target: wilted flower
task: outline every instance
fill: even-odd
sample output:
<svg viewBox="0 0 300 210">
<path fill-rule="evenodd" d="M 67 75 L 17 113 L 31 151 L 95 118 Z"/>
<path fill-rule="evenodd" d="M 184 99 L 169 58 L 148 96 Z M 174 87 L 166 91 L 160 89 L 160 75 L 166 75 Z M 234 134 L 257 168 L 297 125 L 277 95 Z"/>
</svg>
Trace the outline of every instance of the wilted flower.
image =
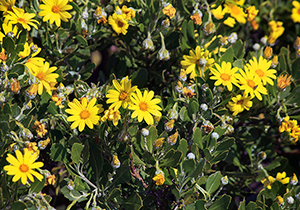
<svg viewBox="0 0 300 210">
<path fill-rule="evenodd" d="M 194 22 L 196 25 L 201 25 L 202 23 L 202 13 L 196 13 L 190 16 L 190 17 Z"/>
<path fill-rule="evenodd" d="M 113 167 L 117 169 L 118 168 L 119 168 L 121 164 L 119 160 L 117 155 L 113 155 L 113 158 L 111 163 Z"/>
<path fill-rule="evenodd" d="M 267 156 L 265 152 L 264 151 L 260 151 L 257 155 L 259 159 L 264 160 L 265 160 Z"/>
<path fill-rule="evenodd" d="M 278 63 L 278 56 L 277 55 L 273 57 L 271 67 L 274 68 L 278 65 L 279 61 Z"/>
<path fill-rule="evenodd" d="M 37 136 L 41 138 L 45 136 L 45 135 L 48 131 L 45 129 L 45 125 L 42 123 L 38 121 L 35 121 L 34 125 L 34 129 L 36 129 Z"/>
<path fill-rule="evenodd" d="M 170 145 L 174 145 L 176 142 L 179 134 L 177 130 L 174 134 L 168 137 L 167 141 Z"/>
<path fill-rule="evenodd" d="M 162 45 L 161 49 L 158 51 L 157 58 L 160 60 L 165 60 L 165 61 L 170 59 L 170 56 L 168 51 L 165 47 L 164 38 L 161 32 L 160 33 Z"/>
<path fill-rule="evenodd" d="M 42 150 L 46 148 L 46 147 L 50 142 L 50 138 L 45 139 L 47 140 L 42 140 L 38 142 L 38 146 L 40 150 Z"/>
<path fill-rule="evenodd" d="M 153 42 L 151 38 L 151 35 L 149 31 L 148 33 L 148 37 L 143 41 L 142 45 L 145 50 L 149 50 L 148 49 L 153 51 L 155 48 Z"/>
<path fill-rule="evenodd" d="M 256 10 L 255 6 L 251 6 L 246 9 L 247 15 L 247 21 L 251 21 L 255 18 L 259 11 L 260 10 Z"/>
<path fill-rule="evenodd" d="M 206 22 L 203 27 L 203 31 L 206 36 L 211 35 L 209 34 L 215 33 L 216 29 L 216 27 L 214 23 L 212 22 Z"/>
<path fill-rule="evenodd" d="M 287 73 L 285 76 L 281 75 L 278 77 L 277 78 L 277 87 L 282 90 L 284 89 L 291 84 L 290 78 L 291 80 L 291 74 L 288 78 L 287 75 L 288 77 Z"/>
<path fill-rule="evenodd" d="M 162 26 L 164 26 L 164 28 L 168 28 L 170 25 L 170 21 L 167 17 L 166 19 L 162 21 Z"/>
<path fill-rule="evenodd" d="M 161 147 L 163 145 L 164 139 L 165 138 L 160 138 L 156 140 L 155 140 L 154 144 L 157 149 Z"/>
<path fill-rule="evenodd" d="M 172 130 L 174 126 L 175 121 L 176 120 L 173 119 L 169 120 L 166 124 L 165 122 L 165 126 L 164 126 L 167 131 L 172 131 Z"/>
</svg>

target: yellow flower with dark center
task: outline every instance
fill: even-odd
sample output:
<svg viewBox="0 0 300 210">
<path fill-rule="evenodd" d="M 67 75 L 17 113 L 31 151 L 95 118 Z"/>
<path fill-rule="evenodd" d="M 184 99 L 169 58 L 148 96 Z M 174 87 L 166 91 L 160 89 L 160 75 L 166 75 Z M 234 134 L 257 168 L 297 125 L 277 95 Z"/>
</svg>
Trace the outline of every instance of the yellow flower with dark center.
<svg viewBox="0 0 300 210">
<path fill-rule="evenodd" d="M 12 175 L 14 176 L 12 180 L 14 182 L 16 182 L 21 179 L 22 184 L 25 185 L 28 179 L 32 182 L 34 181 L 34 175 L 40 182 L 43 178 L 43 176 L 34 170 L 32 169 L 36 169 L 42 167 L 44 164 L 41 162 L 35 162 L 36 158 L 37 159 L 38 155 L 37 153 L 31 154 L 28 150 L 24 150 L 24 157 L 23 154 L 18 150 L 16 150 L 16 157 L 10 154 L 8 154 L 6 160 L 12 165 L 5 165 L 3 169 L 8 172 L 7 173 L 8 175 Z"/>
<path fill-rule="evenodd" d="M 249 21 L 249 22 L 254 20 L 254 19 L 257 15 L 259 11 L 260 10 L 256 10 L 255 6 L 251 6 L 246 9 L 247 15 L 247 21 Z"/>
<path fill-rule="evenodd" d="M 292 3 L 294 7 L 292 10 L 292 12 L 291 17 L 294 23 L 300 22 L 300 3 L 297 1 L 293 1 Z"/>
<path fill-rule="evenodd" d="M 0 0 L 0 11 L 3 11 L 3 15 L 6 15 L 8 11 L 9 11 L 13 12 L 13 8 L 17 10 L 22 11 L 22 9 L 15 7 L 15 0 Z"/>
<path fill-rule="evenodd" d="M 11 11 L 7 11 L 7 16 L 6 14 L 4 22 L 8 21 L 14 25 L 17 24 L 23 25 L 21 26 L 28 31 L 32 30 L 30 26 L 32 26 L 38 30 L 37 24 L 39 23 L 38 21 L 33 19 L 36 15 L 33 13 L 25 13 L 25 11 L 24 10 L 20 10 L 13 8 L 12 7 L 13 12 Z"/>
<path fill-rule="evenodd" d="M 172 5 L 173 4 L 169 4 L 165 7 L 164 7 L 162 11 L 164 15 L 165 14 L 166 15 L 171 19 L 175 16 L 176 10 Z"/>
<path fill-rule="evenodd" d="M 260 55 L 258 62 L 255 56 L 254 58 L 253 56 L 252 60 L 249 61 L 250 64 L 246 64 L 245 69 L 246 72 L 248 70 L 258 76 L 261 80 L 264 86 L 265 85 L 268 83 L 271 85 L 274 85 L 274 83 L 272 79 L 276 79 L 276 77 L 275 75 L 277 71 L 274 69 L 269 69 L 272 63 L 271 61 L 268 61 L 261 56 Z"/>
<path fill-rule="evenodd" d="M 34 129 L 36 129 L 37 136 L 41 138 L 44 137 L 47 132 L 46 128 L 45 130 L 45 125 L 42 123 L 38 121 L 35 121 L 34 125 Z"/>
<path fill-rule="evenodd" d="M 129 109 L 134 110 L 134 111 L 131 116 L 131 118 L 135 118 L 138 117 L 138 121 L 140 122 L 144 119 L 148 125 L 152 125 L 154 122 L 153 118 L 152 114 L 153 115 L 157 117 L 161 117 L 162 114 L 161 114 L 160 110 L 163 110 L 157 104 L 161 102 L 161 100 L 157 98 L 153 99 L 154 95 L 154 92 L 145 90 L 143 94 L 141 92 L 138 88 L 136 92 L 131 95 L 131 99 L 133 103 L 134 104 L 129 107 Z"/>
<path fill-rule="evenodd" d="M 282 90 L 284 89 L 291 84 L 291 74 L 288 78 L 287 75 L 288 77 L 287 73 L 285 76 L 281 75 L 278 77 L 277 78 L 277 87 Z"/>
<path fill-rule="evenodd" d="M 117 15 L 119 14 L 114 13 L 114 14 L 110 16 L 109 15 L 108 22 L 116 33 L 119 35 L 121 33 L 126 36 L 127 30 L 129 26 L 128 22 L 125 20 L 126 16 L 125 14 Z"/>
<path fill-rule="evenodd" d="M 72 122 L 71 129 L 76 129 L 74 128 L 79 127 L 80 132 L 84 130 L 86 124 L 90 129 L 93 129 L 94 125 L 98 125 L 100 118 L 101 117 L 97 115 L 99 111 L 99 109 L 97 105 L 95 105 L 97 100 L 94 97 L 89 103 L 85 97 L 80 102 L 76 99 L 73 100 L 73 102 L 69 102 L 68 105 L 71 109 L 65 109 L 66 113 L 73 115 L 69 117 L 68 116 L 67 121 Z"/>
<path fill-rule="evenodd" d="M 125 109 L 132 103 L 130 98 L 132 93 L 137 89 L 137 86 L 135 86 L 131 87 L 131 80 L 130 78 L 129 80 L 127 75 L 124 79 L 122 79 L 120 83 L 116 80 L 113 80 L 112 82 L 115 89 L 108 90 L 108 94 L 105 96 L 108 98 L 106 102 L 109 104 L 112 103 L 109 108 L 109 109 L 113 109 L 118 110 L 121 106 Z"/>
<path fill-rule="evenodd" d="M 40 10 L 43 10 L 38 13 L 39 16 L 44 16 L 43 19 L 44 22 L 50 20 L 50 24 L 53 24 L 54 21 L 58 28 L 61 24 L 61 20 L 65 21 L 63 22 L 68 22 L 68 18 L 69 20 L 72 16 L 71 15 L 67 10 L 71 10 L 73 8 L 72 6 L 68 4 L 68 0 L 43 0 L 43 3 L 45 4 L 40 4 L 39 7 Z"/>
<path fill-rule="evenodd" d="M 207 50 L 204 49 L 199 46 L 197 46 L 195 50 L 196 51 L 191 50 L 189 51 L 189 55 L 183 55 L 183 59 L 181 62 L 182 67 L 185 69 L 187 74 L 191 74 L 190 76 L 193 80 L 197 74 L 195 69 L 197 68 L 200 77 L 202 77 L 204 76 L 204 72 L 212 67 L 214 63 L 214 59 L 212 58 L 211 57 L 211 53 Z"/>
<path fill-rule="evenodd" d="M 224 60 L 221 65 L 221 67 L 219 64 L 215 64 L 216 69 L 211 68 L 211 73 L 214 75 L 210 77 L 210 79 L 215 80 L 217 80 L 214 85 L 217 86 L 222 85 L 227 87 L 230 92 L 232 89 L 232 84 L 238 86 L 236 77 L 238 69 L 237 67 L 231 68 L 232 66 L 230 62 L 227 62 L 227 64 Z"/>
<path fill-rule="evenodd" d="M 159 148 L 163 145 L 164 139 L 165 138 L 158 138 L 160 139 L 155 140 L 154 144 L 158 150 L 158 148 Z"/>
<path fill-rule="evenodd" d="M 40 82 L 38 88 L 38 94 L 40 95 L 42 94 L 44 89 L 48 92 L 49 95 L 52 95 L 51 89 L 52 90 L 50 82 L 51 83 L 56 83 L 56 78 L 57 78 L 60 76 L 56 73 L 52 73 L 58 68 L 56 67 L 50 67 L 50 64 L 47 62 L 45 62 L 43 66 L 39 68 L 33 69 L 32 68 L 33 74 Z M 31 59 L 33 59 L 32 57 Z"/>
<path fill-rule="evenodd" d="M 229 101 L 227 107 L 232 111 L 234 116 L 235 116 L 239 113 L 243 112 L 246 108 L 247 112 L 252 106 L 253 102 L 251 100 L 251 96 L 247 96 L 237 95 L 235 98 L 234 96 L 231 100 L 233 101 Z"/>
<path fill-rule="evenodd" d="M 230 14 L 230 16 L 234 18 L 240 23 L 244 24 L 246 23 L 246 19 L 247 15 L 244 13 L 243 8 L 240 7 L 232 3 L 228 3 L 226 4 L 225 5 L 225 9 L 224 7 L 225 12 Z"/>
<path fill-rule="evenodd" d="M 240 74 L 241 75 L 237 75 L 240 85 L 240 90 L 244 90 L 246 92 L 244 93 L 247 97 L 249 93 L 251 97 L 252 98 L 256 96 L 259 100 L 262 100 L 262 98 L 261 94 L 267 95 L 267 89 L 262 85 L 261 80 L 258 76 L 255 75 L 255 72 L 249 71 L 245 65 L 245 71 L 241 70 L 241 69 L 239 70 Z"/>
<path fill-rule="evenodd" d="M 160 174 L 156 174 L 154 178 L 153 176 L 153 181 L 157 182 L 156 183 L 156 185 L 163 185 L 165 181 L 165 178 L 163 174 L 159 173 Z"/>
</svg>

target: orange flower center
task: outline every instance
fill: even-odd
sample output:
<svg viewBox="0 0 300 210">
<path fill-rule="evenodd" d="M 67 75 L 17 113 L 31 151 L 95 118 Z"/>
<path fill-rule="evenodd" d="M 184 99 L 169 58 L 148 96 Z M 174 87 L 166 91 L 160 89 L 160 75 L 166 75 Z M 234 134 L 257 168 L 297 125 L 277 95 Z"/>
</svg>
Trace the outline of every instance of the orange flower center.
<svg viewBox="0 0 300 210">
<path fill-rule="evenodd" d="M 259 77 L 263 77 L 264 76 L 264 72 L 260 69 L 258 69 L 255 71 L 256 73 Z"/>
<path fill-rule="evenodd" d="M 36 76 L 40 81 L 44 80 L 45 76 L 46 76 L 43 72 L 39 72 Z"/>
<path fill-rule="evenodd" d="M 239 15 L 240 13 L 240 8 L 237 6 L 233 6 L 231 9 L 231 13 L 235 15 Z"/>
<path fill-rule="evenodd" d="M 124 24 L 122 21 L 118 21 L 117 25 L 119 25 L 117 26 L 121 28 L 125 25 Z"/>
<path fill-rule="evenodd" d="M 227 73 L 222 73 L 220 76 L 221 79 L 225 81 L 231 80 L 230 79 L 230 75 L 226 74 Z"/>
<path fill-rule="evenodd" d="M 23 164 L 22 163 L 19 167 L 19 170 L 24 173 L 28 172 L 29 171 L 29 167 L 27 165 Z"/>
<path fill-rule="evenodd" d="M 237 103 L 238 105 L 242 105 L 244 101 L 243 98 L 241 101 L 240 99 Z"/>
<path fill-rule="evenodd" d="M 123 101 L 124 100 L 126 99 L 128 94 L 126 93 L 128 92 L 122 91 L 119 96 L 119 100 Z"/>
<path fill-rule="evenodd" d="M 297 10 L 297 11 L 300 16 L 300 9 Z"/>
<path fill-rule="evenodd" d="M 85 119 L 89 118 L 90 114 L 89 111 L 85 110 L 83 110 L 82 112 L 81 110 L 80 117 L 80 118 L 85 120 Z"/>
<path fill-rule="evenodd" d="M 252 88 L 256 87 L 255 86 L 255 82 L 252 80 L 248 80 L 247 83 L 248 86 Z"/>
<path fill-rule="evenodd" d="M 147 103 L 143 102 L 142 101 L 139 105 L 140 110 L 145 111 L 147 111 L 148 107 Z"/>
<path fill-rule="evenodd" d="M 60 11 L 60 7 L 58 5 L 54 5 L 52 8 L 52 12 L 55 13 L 59 13 Z"/>
<path fill-rule="evenodd" d="M 18 22 L 25 24 L 27 24 L 27 21 L 26 20 L 22 18 L 18 18 L 17 21 Z"/>
</svg>

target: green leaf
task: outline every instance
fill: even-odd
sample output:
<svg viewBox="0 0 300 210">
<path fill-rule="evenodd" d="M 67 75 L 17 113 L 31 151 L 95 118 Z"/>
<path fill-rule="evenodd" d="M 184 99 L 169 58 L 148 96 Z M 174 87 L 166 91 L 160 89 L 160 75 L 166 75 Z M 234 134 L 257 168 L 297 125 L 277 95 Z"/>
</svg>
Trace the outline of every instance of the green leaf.
<svg viewBox="0 0 300 210">
<path fill-rule="evenodd" d="M 75 176 L 74 183 L 75 186 L 74 187 L 75 190 L 81 191 L 87 189 L 88 189 L 87 183 L 82 181 L 82 180 L 79 176 Z"/>
<path fill-rule="evenodd" d="M 193 172 L 193 173 L 190 174 L 189 177 L 194 177 L 194 178 L 199 176 L 199 174 L 201 174 L 205 163 L 205 159 L 199 159 L 201 160 L 197 163 L 196 168 Z"/>
<path fill-rule="evenodd" d="M 185 106 L 184 106 L 180 109 L 179 116 L 182 121 L 191 121 L 188 115 L 188 112 Z"/>
<path fill-rule="evenodd" d="M 207 192 L 208 192 L 211 196 L 213 192 L 214 192 L 219 188 L 222 176 L 220 172 L 218 171 L 215 173 L 210 175 L 207 180 L 206 183 L 205 188 Z"/>
<path fill-rule="evenodd" d="M 134 151 L 133 146 L 131 146 L 131 154 L 134 164 L 138 164 L 145 165 L 145 164 L 138 156 Z"/>
<path fill-rule="evenodd" d="M 63 161 L 67 160 L 66 155 L 67 157 L 67 151 L 65 147 L 60 143 L 54 143 L 51 147 L 51 151 L 50 155 L 54 162 L 55 161 Z"/>
<path fill-rule="evenodd" d="M 232 63 L 233 61 L 234 54 L 234 50 L 232 48 L 231 46 L 230 49 L 229 47 L 221 57 L 220 59 L 220 63 L 221 65 L 223 61 Z"/>
<path fill-rule="evenodd" d="M 142 199 L 140 195 L 135 192 L 133 193 L 132 193 L 130 197 L 123 202 L 122 201 L 122 205 L 121 205 L 124 210 L 139 210 L 143 205 Z"/>
<path fill-rule="evenodd" d="M 22 64 L 18 64 L 14 66 L 11 70 L 13 72 L 19 74 L 17 75 L 22 75 L 23 74 L 25 70 L 25 66 Z"/>
<path fill-rule="evenodd" d="M 195 204 L 196 210 L 207 210 L 206 206 L 205 208 L 206 201 L 201 199 L 202 200 L 197 200 Z"/>
<path fill-rule="evenodd" d="M 11 37 L 6 36 L 5 38 L 4 36 L 2 47 L 4 48 L 7 53 L 8 54 L 12 53 L 15 49 L 15 43 Z"/>
<path fill-rule="evenodd" d="M 23 44 L 24 45 L 27 39 L 27 30 L 22 30 L 18 37 L 17 42 L 15 43 L 19 44 Z"/>
<path fill-rule="evenodd" d="M 188 107 L 188 113 L 190 118 L 193 119 L 193 115 L 196 116 L 196 115 L 199 110 L 199 104 L 194 100 L 193 100 L 189 102 Z"/>
<path fill-rule="evenodd" d="M 48 103 L 49 99 L 50 101 L 51 96 L 44 90 L 41 96 L 40 104 L 42 105 L 43 104 Z"/>
<path fill-rule="evenodd" d="M 182 164 L 183 168 L 185 173 L 189 173 L 193 171 L 194 171 L 195 165 L 195 161 L 193 159 L 189 159 L 182 162 Z"/>
<path fill-rule="evenodd" d="M 176 167 L 180 161 L 180 160 L 182 157 L 182 152 L 180 151 L 175 151 L 174 149 L 170 149 L 166 154 L 163 159 L 160 163 L 160 167 Z"/>
<path fill-rule="evenodd" d="M 81 153 L 84 147 L 85 146 L 79 143 L 75 143 L 72 145 L 71 152 L 71 158 L 74 163 L 78 164 L 81 156 Z"/>
<path fill-rule="evenodd" d="M 111 200 L 115 198 L 120 197 L 122 192 L 121 191 L 119 188 L 116 188 L 112 190 L 109 195 L 107 199 L 107 200 Z"/>
<path fill-rule="evenodd" d="M 194 27 L 194 23 L 191 19 L 188 23 L 187 30 L 187 34 L 194 40 L 195 40 Z"/>
<path fill-rule="evenodd" d="M 132 73 L 131 77 L 132 81 L 132 85 L 137 85 L 140 89 L 140 87 L 144 87 L 148 79 L 148 70 L 143 68 L 141 68 L 136 71 Z"/>
<path fill-rule="evenodd" d="M 46 180 L 45 176 L 43 176 L 43 178 L 40 182 L 36 177 L 33 183 L 31 185 L 31 191 L 35 193 L 38 193 L 44 188 Z"/>
<path fill-rule="evenodd" d="M 94 144 L 96 143 L 91 143 L 90 146 L 90 153 L 89 164 L 90 164 L 93 171 L 94 175 L 97 181 L 98 180 L 100 179 L 100 175 L 103 168 L 103 161 L 102 152 L 98 145 Z"/>
<path fill-rule="evenodd" d="M 292 64 L 292 76 L 295 80 L 296 79 L 300 78 L 300 57 L 296 58 Z"/>
<path fill-rule="evenodd" d="M 83 36 L 79 35 L 78 35 L 75 37 L 77 41 L 81 44 L 85 46 L 88 46 L 88 42 L 87 41 Z"/>
<path fill-rule="evenodd" d="M 54 115 L 58 114 L 58 107 L 56 106 L 54 101 L 50 101 L 49 105 L 47 109 L 50 114 Z"/>
<path fill-rule="evenodd" d="M 215 153 L 211 159 L 209 159 L 209 160 L 211 164 L 215 164 L 222 160 L 223 160 L 227 157 L 228 151 L 227 149 L 226 151 L 224 151 L 220 153 L 216 153 L 216 156 Z"/>
<path fill-rule="evenodd" d="M 241 201 L 238 209 L 239 210 L 246 210 L 246 201 L 244 198 L 242 202 Z"/>
<path fill-rule="evenodd" d="M 76 12 L 81 13 L 80 9 L 76 3 L 72 2 L 70 2 L 71 5 Z"/>
<path fill-rule="evenodd" d="M 237 59 L 239 60 L 235 60 L 233 63 L 233 67 L 237 67 L 238 68 L 243 69 L 244 63 L 243 65 L 243 60 L 241 59 Z"/>
<path fill-rule="evenodd" d="M 233 48 L 234 54 L 238 59 L 242 59 L 244 57 L 245 53 L 245 47 L 242 41 L 240 40 L 239 40 L 234 44 Z"/>
<path fill-rule="evenodd" d="M 183 139 L 181 139 L 179 145 L 177 149 L 182 152 L 184 158 L 186 155 L 188 147 L 188 143 L 187 140 Z"/>
<path fill-rule="evenodd" d="M 209 210 L 227 210 L 231 200 L 231 197 L 228 195 L 222 195 L 222 197 L 213 202 L 214 203 L 210 206 Z"/>
<path fill-rule="evenodd" d="M 199 127 L 196 127 L 196 128 L 193 135 L 193 141 L 202 151 L 203 149 L 203 144 L 202 133 Z"/>
<path fill-rule="evenodd" d="M 26 204 L 27 203 L 25 203 L 22 201 L 16 201 L 11 205 L 11 209 L 16 210 L 24 210 L 28 208 Z"/>
<path fill-rule="evenodd" d="M 152 153 L 153 149 L 153 144 L 157 139 L 158 137 L 156 128 L 153 126 L 151 126 L 149 130 L 149 134 L 146 138 L 147 142 L 146 142 L 150 153 Z"/>
<path fill-rule="evenodd" d="M 216 149 L 216 151 L 222 151 L 229 150 L 234 143 L 234 138 L 230 137 L 232 138 L 227 138 L 220 142 L 219 143 Z"/>
</svg>

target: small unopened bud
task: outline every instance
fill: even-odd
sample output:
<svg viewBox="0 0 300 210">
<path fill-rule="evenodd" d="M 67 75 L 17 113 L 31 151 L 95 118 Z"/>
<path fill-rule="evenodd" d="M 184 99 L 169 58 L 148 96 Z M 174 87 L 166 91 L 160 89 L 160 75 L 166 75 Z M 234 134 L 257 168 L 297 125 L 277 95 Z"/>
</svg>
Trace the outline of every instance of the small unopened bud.
<svg viewBox="0 0 300 210">
<path fill-rule="evenodd" d="M 87 11 L 85 9 L 82 13 L 82 18 L 84 19 L 88 19 L 89 15 Z"/>
<path fill-rule="evenodd" d="M 208 108 L 207 104 L 204 103 L 200 105 L 201 110 L 206 111 L 208 110 Z"/>
<path fill-rule="evenodd" d="M 189 154 L 188 152 L 187 158 L 190 159 L 195 159 L 195 155 L 194 154 L 190 152 Z"/>
<path fill-rule="evenodd" d="M 229 177 L 225 176 L 221 178 L 222 185 L 227 185 L 228 183 L 228 178 Z"/>
<path fill-rule="evenodd" d="M 203 31 L 206 36 L 207 36 L 211 34 L 215 33 L 216 29 L 216 27 L 214 23 L 212 22 L 207 22 L 204 24 Z"/>
<path fill-rule="evenodd" d="M 238 38 L 237 34 L 238 33 L 235 32 L 231 33 L 228 37 L 228 41 L 232 44 L 236 42 Z"/>
<path fill-rule="evenodd" d="M 170 120 L 171 119 L 177 120 L 178 118 L 178 112 L 174 109 L 170 109 L 167 114 L 167 116 Z"/>
<path fill-rule="evenodd" d="M 219 138 L 219 134 L 215 132 L 214 131 L 211 135 L 211 137 L 217 140 Z"/>
<path fill-rule="evenodd" d="M 71 190 L 70 191 L 74 190 L 75 184 L 72 180 L 70 180 L 67 185 L 67 189 Z"/>
<path fill-rule="evenodd" d="M 253 48 L 256 52 L 257 51 L 260 49 L 260 45 L 257 43 L 256 42 L 253 46 Z"/>
<path fill-rule="evenodd" d="M 281 205 L 284 205 L 284 201 L 282 197 L 281 196 L 277 196 L 276 198 L 277 202 Z"/>
<path fill-rule="evenodd" d="M 299 50 L 300 48 L 300 37 L 297 37 L 293 45 L 296 50 Z"/>
<path fill-rule="evenodd" d="M 150 32 L 148 32 L 148 37 L 143 41 L 142 45 L 145 50 L 149 50 L 153 51 L 155 48 L 153 42 L 151 38 Z"/>
<path fill-rule="evenodd" d="M 119 160 L 117 155 L 113 155 L 113 158 L 111 163 L 114 168 L 119 168 L 121 164 Z"/>
<path fill-rule="evenodd" d="M 277 55 L 273 57 L 271 67 L 274 68 L 278 65 L 279 61 L 278 63 L 278 56 Z"/>
<path fill-rule="evenodd" d="M 7 35 L 9 37 L 14 38 L 14 36 L 15 36 L 13 32 L 11 31 L 12 32 L 8 32 Z"/>
<path fill-rule="evenodd" d="M 286 200 L 288 204 L 293 204 L 294 202 L 294 198 L 290 196 L 289 197 L 288 196 Z"/>
<path fill-rule="evenodd" d="M 176 120 L 173 119 L 169 120 L 166 124 L 165 122 L 165 126 L 164 126 L 167 131 L 172 131 L 172 130 L 174 126 L 175 121 Z"/>
<path fill-rule="evenodd" d="M 266 45 L 267 43 L 267 37 L 265 36 L 261 38 L 260 41 L 263 45 Z"/>
<path fill-rule="evenodd" d="M 265 58 L 267 59 L 271 58 L 271 57 L 273 53 L 272 47 L 267 46 L 264 51 L 263 53 Z"/>
<path fill-rule="evenodd" d="M 290 177 L 290 184 L 293 185 L 297 185 L 298 181 L 297 177 L 295 173 L 294 172 L 292 177 Z"/>
<path fill-rule="evenodd" d="M 5 63 L 4 62 L 1 66 L 1 71 L 3 72 L 7 72 L 9 69 L 8 65 Z"/>
<path fill-rule="evenodd" d="M 145 128 L 144 127 L 141 131 L 142 135 L 145 137 L 149 135 L 149 130 Z"/>
<path fill-rule="evenodd" d="M 260 151 L 257 155 L 259 159 L 264 160 L 265 160 L 267 156 L 265 152 L 264 151 Z"/>
</svg>

